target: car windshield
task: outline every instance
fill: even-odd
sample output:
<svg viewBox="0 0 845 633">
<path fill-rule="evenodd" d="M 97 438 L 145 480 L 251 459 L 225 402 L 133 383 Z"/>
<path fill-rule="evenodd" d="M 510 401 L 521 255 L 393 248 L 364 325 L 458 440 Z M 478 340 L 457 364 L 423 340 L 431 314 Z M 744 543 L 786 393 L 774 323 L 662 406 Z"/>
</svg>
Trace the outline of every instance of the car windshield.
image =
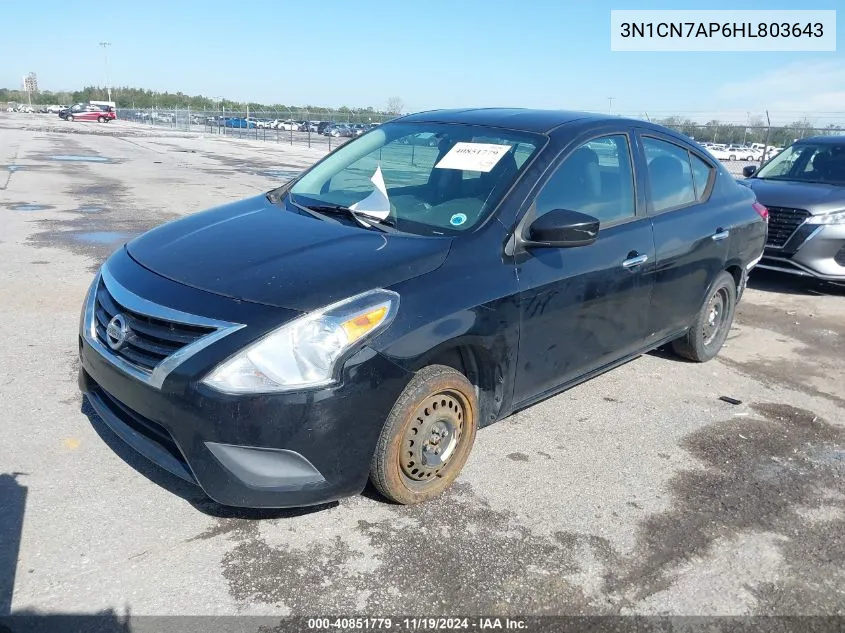
<svg viewBox="0 0 845 633">
<path fill-rule="evenodd" d="M 451 124 L 397 122 L 383 124 L 339 148 L 301 177 L 290 190 L 292 201 L 304 207 L 335 206 L 351 207 L 363 215 L 381 217 L 401 231 L 425 235 L 450 235 L 469 230 L 480 222 L 495 206 L 545 141 L 544 136 L 496 128 Z"/>
<path fill-rule="evenodd" d="M 788 147 L 760 169 L 754 177 L 763 179 L 814 182 L 833 184 L 845 184 L 845 142 L 839 143 L 823 143 L 801 142 Z"/>
</svg>

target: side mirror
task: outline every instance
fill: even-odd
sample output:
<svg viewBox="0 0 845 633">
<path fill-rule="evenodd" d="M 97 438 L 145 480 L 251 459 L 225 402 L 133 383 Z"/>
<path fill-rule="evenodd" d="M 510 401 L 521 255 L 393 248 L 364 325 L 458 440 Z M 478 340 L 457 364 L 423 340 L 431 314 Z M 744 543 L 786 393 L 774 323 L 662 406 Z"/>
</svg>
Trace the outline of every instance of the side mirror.
<svg viewBox="0 0 845 633">
<path fill-rule="evenodd" d="M 588 245 L 596 241 L 599 232 L 600 222 L 597 218 L 586 214 L 574 211 L 561 209 L 556 209 L 546 213 L 535 219 L 528 229 L 528 240 L 525 246 L 530 247 L 574 247 Z"/>
<path fill-rule="evenodd" d="M 747 178 L 752 176 L 757 170 L 757 166 L 753 165 L 749 165 L 744 167 L 743 166 L 742 172 L 743 176 Z"/>
</svg>

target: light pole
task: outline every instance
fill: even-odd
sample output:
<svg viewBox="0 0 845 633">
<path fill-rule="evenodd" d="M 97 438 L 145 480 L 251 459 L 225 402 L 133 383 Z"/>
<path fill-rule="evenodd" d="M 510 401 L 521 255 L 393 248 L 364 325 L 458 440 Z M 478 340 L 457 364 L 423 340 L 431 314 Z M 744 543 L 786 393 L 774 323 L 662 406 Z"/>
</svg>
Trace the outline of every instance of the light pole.
<svg viewBox="0 0 845 633">
<path fill-rule="evenodd" d="M 743 141 L 743 146 L 746 144 L 748 132 L 748 129 L 750 125 L 750 112 L 747 112 L 746 124 L 744 136 Z"/>
<path fill-rule="evenodd" d="M 111 101 L 111 95 L 109 82 L 108 65 L 108 61 L 107 48 L 112 44 L 109 42 L 100 42 L 99 44 L 102 48 L 103 46 L 104 54 L 105 72 L 106 84 L 108 96 L 108 101 Z"/>
<path fill-rule="evenodd" d="M 609 105 L 609 113 L 612 114 L 613 110 L 612 111 L 612 106 L 613 100 L 616 98 L 612 97 L 608 97 Z"/>
</svg>

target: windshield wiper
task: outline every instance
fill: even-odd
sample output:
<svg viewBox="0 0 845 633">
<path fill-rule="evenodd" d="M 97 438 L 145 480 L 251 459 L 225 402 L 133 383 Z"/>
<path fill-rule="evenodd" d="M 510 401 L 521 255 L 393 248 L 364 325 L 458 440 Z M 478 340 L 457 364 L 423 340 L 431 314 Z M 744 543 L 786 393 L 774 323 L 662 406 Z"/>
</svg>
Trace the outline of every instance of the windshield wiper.
<svg viewBox="0 0 845 633">
<path fill-rule="evenodd" d="M 308 206 L 297 204 L 297 206 L 313 212 L 342 215 L 352 219 L 361 226 L 367 228 L 374 228 L 383 232 L 391 233 L 396 231 L 394 221 L 388 218 L 383 219 L 373 216 L 361 211 L 357 211 L 342 205 L 333 205 L 329 204 L 309 205 Z"/>
</svg>

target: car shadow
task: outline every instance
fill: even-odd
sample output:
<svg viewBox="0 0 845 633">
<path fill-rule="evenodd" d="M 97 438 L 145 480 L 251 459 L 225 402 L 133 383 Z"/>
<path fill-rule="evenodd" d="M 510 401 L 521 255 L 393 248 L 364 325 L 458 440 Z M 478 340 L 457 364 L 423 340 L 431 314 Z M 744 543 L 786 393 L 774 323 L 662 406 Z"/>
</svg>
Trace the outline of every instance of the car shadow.
<svg viewBox="0 0 845 633">
<path fill-rule="evenodd" d="M 19 610 L 13 612 L 11 608 L 16 578 L 28 491 L 27 487 L 21 482 L 26 480 L 27 472 L 0 473 L 0 633 L 40 633 L 58 631 L 65 633 L 129 633 L 129 616 L 121 616 L 111 609 L 89 614 L 40 613 L 33 610 Z"/>
<path fill-rule="evenodd" d="M 646 355 L 666 360 L 677 362 L 694 364 L 696 362 L 686 358 L 685 358 L 675 353 L 672 349 L 670 344 L 666 344 L 647 352 Z"/>
<path fill-rule="evenodd" d="M 27 498 L 27 487 L 21 484 L 20 479 L 25 477 L 27 473 L 15 472 L 0 474 L 0 617 L 9 615 L 11 611 L 11 604 L 23 525 L 24 512 Z"/>
<path fill-rule="evenodd" d="M 159 467 L 131 448 L 109 428 L 83 395 L 80 410 L 88 419 L 95 431 L 107 446 L 127 464 L 154 484 L 183 499 L 200 512 L 215 518 L 255 520 L 293 518 L 321 511 L 338 506 L 338 501 L 314 506 L 288 509 L 262 508 L 256 509 L 227 506 L 218 503 L 209 498 L 200 487 L 183 480 Z"/>
<path fill-rule="evenodd" d="M 766 292 L 813 296 L 825 295 L 830 296 L 845 296 L 845 283 L 828 282 L 809 277 L 805 277 L 763 269 L 755 269 L 748 277 L 747 288 Z"/>
</svg>

